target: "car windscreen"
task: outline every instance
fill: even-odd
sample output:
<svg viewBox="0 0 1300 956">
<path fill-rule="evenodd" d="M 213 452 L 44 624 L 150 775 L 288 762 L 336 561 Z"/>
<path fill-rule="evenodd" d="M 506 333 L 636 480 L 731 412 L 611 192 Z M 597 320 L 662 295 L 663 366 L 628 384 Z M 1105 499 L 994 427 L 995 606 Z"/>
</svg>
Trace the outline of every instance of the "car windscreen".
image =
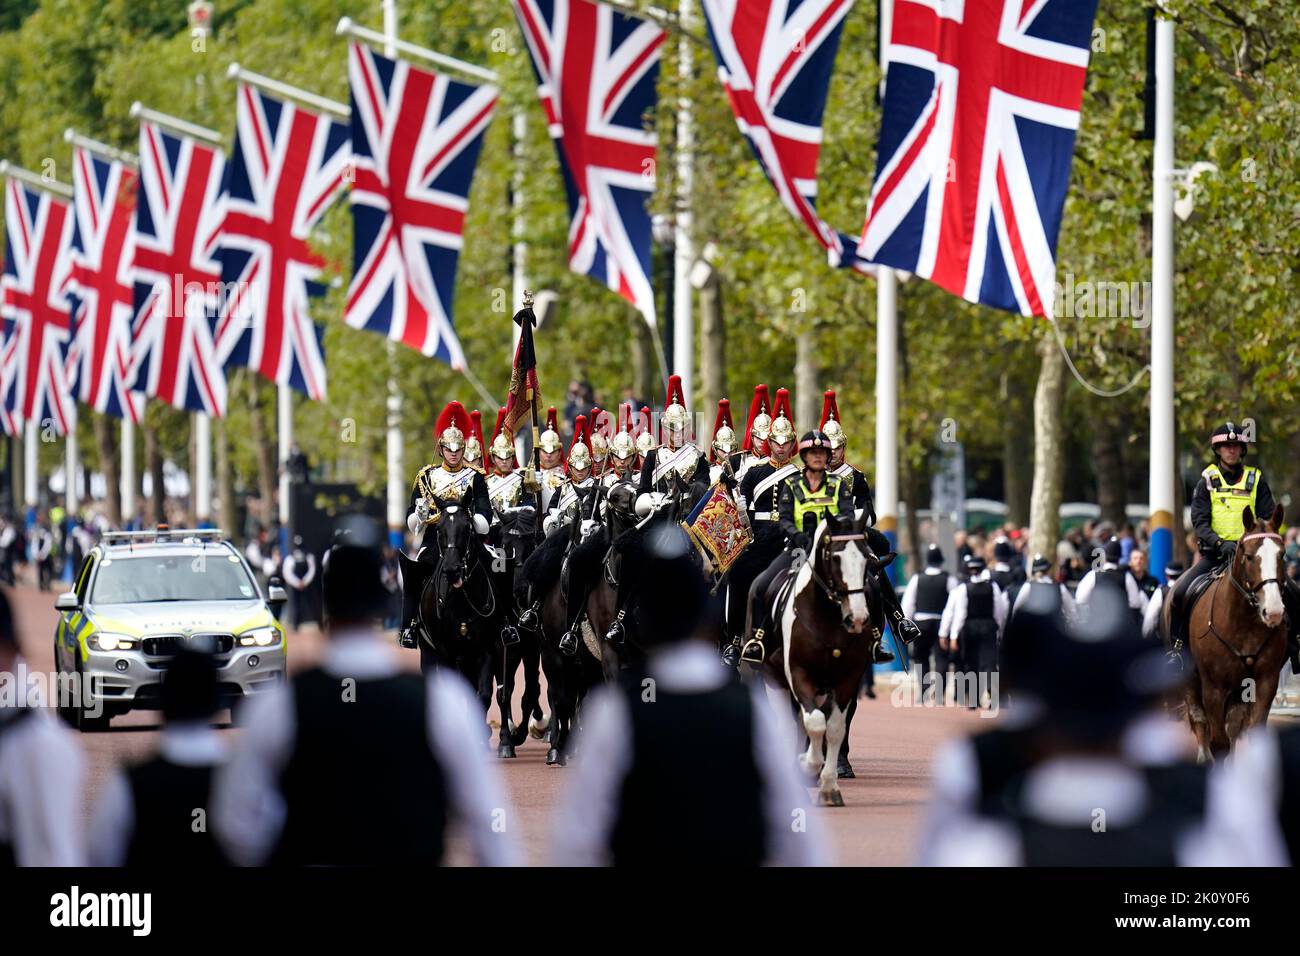
<svg viewBox="0 0 1300 956">
<path fill-rule="evenodd" d="M 92 588 L 90 601 L 96 604 L 124 604 L 187 601 L 249 600 L 258 596 L 254 584 L 240 562 L 226 555 L 191 555 L 119 556 L 102 560 Z"/>
</svg>

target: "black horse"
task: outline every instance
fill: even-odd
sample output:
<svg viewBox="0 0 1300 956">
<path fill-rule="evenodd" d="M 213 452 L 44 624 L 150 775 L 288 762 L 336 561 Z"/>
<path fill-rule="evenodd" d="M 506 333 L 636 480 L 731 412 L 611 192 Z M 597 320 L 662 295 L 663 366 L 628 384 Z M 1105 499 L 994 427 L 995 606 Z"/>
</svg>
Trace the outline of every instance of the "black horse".
<svg viewBox="0 0 1300 956">
<path fill-rule="evenodd" d="M 540 635 L 534 630 L 513 628 L 513 621 L 517 618 L 515 580 L 516 571 L 534 550 L 536 513 L 532 506 L 524 506 L 508 514 L 502 515 L 491 536 L 494 549 L 490 576 L 503 631 L 509 626 L 518 637 L 516 643 L 504 644 L 494 656 L 493 676 L 497 685 L 496 695 L 501 722 L 497 755 L 503 758 L 515 758 L 515 748 L 524 744 L 530 733 L 537 738 L 543 737 L 549 722 L 541 709 L 540 660 Z M 521 722 L 516 726 L 513 717 L 513 697 L 516 674 L 522 664 L 524 675 L 524 689 L 521 702 Z"/>
<path fill-rule="evenodd" d="M 418 615 L 421 668 L 426 673 L 434 667 L 450 668 L 462 674 L 475 689 L 486 713 L 492 697 L 494 649 L 499 648 L 500 616 L 490 576 L 490 557 L 475 533 L 472 512 L 461 503 L 443 505 L 433 539 L 417 562 L 401 554 L 404 587 L 419 588 Z"/>
</svg>

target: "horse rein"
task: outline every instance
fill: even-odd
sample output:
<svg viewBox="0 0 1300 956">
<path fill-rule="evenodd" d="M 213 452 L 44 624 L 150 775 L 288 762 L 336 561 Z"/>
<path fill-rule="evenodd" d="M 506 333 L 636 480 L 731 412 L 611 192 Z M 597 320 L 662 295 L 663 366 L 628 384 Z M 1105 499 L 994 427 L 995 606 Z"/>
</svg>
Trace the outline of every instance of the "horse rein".
<svg viewBox="0 0 1300 956">
<path fill-rule="evenodd" d="M 866 584 L 866 576 L 864 572 L 862 588 L 844 589 L 836 588 L 827 583 L 818 572 L 815 560 L 808 563 L 811 576 L 827 597 L 834 603 L 841 605 L 851 596 L 857 594 L 865 595 L 867 591 Z M 827 535 L 827 544 L 838 542 L 853 542 L 860 541 L 865 544 L 867 540 L 865 533 L 843 534 L 833 534 Z M 867 545 L 865 559 L 874 557 L 869 545 Z"/>
</svg>

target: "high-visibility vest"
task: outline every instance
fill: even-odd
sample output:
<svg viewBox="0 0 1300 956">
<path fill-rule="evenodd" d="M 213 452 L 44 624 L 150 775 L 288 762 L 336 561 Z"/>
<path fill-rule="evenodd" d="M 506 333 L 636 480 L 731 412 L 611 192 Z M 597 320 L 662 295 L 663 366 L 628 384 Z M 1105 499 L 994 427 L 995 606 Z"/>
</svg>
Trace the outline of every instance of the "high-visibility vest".
<svg viewBox="0 0 1300 956">
<path fill-rule="evenodd" d="M 1242 475 L 1235 484 L 1229 484 L 1216 464 L 1211 464 L 1203 471 L 1211 501 L 1212 531 L 1225 541 L 1238 541 L 1245 533 L 1243 514 L 1246 507 L 1256 510 L 1256 495 L 1260 472 L 1258 468 L 1251 466 L 1244 466 Z"/>
<path fill-rule="evenodd" d="M 827 474 L 821 487 L 815 492 L 809 489 L 805 476 L 801 475 L 791 480 L 794 504 L 794 522 L 797 529 L 805 529 L 804 516 L 808 514 L 816 515 L 818 523 L 838 512 L 838 501 L 840 485 L 843 479 L 838 476 Z"/>
</svg>

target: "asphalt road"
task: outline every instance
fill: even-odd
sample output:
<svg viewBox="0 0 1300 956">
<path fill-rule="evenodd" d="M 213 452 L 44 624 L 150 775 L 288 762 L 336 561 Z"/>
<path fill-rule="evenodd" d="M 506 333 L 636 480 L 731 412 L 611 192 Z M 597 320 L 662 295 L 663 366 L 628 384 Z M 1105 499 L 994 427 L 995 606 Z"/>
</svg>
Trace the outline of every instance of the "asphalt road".
<svg viewBox="0 0 1300 956">
<path fill-rule="evenodd" d="M 882 671 L 877 683 L 878 699 L 861 699 L 852 731 L 851 752 L 858 778 L 841 782 L 846 807 L 815 810 L 826 826 L 838 862 L 850 865 L 900 865 L 910 863 L 921 823 L 931 757 L 940 742 L 990 722 L 966 710 L 892 704 L 888 674 Z M 548 833 L 553 812 L 568 775 L 565 769 L 545 766 L 545 744 L 530 739 L 518 752 L 517 759 L 498 761 L 502 775 L 512 799 L 519 839 L 531 864 L 546 861 Z M 160 719 L 155 712 L 135 712 L 116 718 L 108 732 L 81 735 L 88 758 L 87 814 L 113 767 L 147 757 L 156 746 Z M 54 593 L 41 593 L 29 585 L 21 585 L 11 592 L 25 656 L 32 668 L 45 672 L 52 670 L 52 644 L 57 615 L 53 607 Z M 316 659 L 324 637 L 311 627 L 289 636 L 290 670 L 298 670 Z M 701 783 L 701 800 L 719 800 L 718 812 L 725 813 L 725 793 Z M 467 862 L 464 844 L 452 836 L 450 862 Z M 226 734 L 236 734 L 226 713 L 220 722 Z M 417 654 L 409 652 L 411 670 L 418 669 Z M 497 720 L 495 705 L 488 719 Z"/>
</svg>

